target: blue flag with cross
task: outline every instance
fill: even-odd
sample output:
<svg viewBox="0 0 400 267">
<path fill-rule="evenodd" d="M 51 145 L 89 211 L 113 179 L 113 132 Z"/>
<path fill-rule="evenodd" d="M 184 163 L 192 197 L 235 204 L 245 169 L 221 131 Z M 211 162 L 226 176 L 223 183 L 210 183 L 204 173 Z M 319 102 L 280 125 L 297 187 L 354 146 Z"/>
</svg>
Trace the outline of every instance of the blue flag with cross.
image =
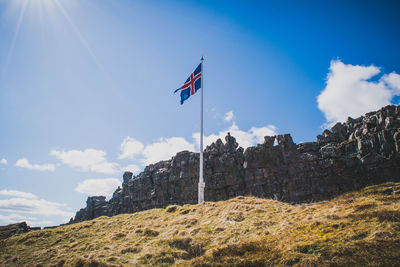
<svg viewBox="0 0 400 267">
<path fill-rule="evenodd" d="M 180 91 L 181 100 L 180 103 L 183 104 L 185 100 L 187 100 L 190 96 L 195 94 L 201 87 L 202 71 L 202 63 L 200 63 L 194 71 L 195 72 L 191 73 L 187 80 L 185 81 L 184 85 L 174 91 L 174 93 Z"/>
</svg>

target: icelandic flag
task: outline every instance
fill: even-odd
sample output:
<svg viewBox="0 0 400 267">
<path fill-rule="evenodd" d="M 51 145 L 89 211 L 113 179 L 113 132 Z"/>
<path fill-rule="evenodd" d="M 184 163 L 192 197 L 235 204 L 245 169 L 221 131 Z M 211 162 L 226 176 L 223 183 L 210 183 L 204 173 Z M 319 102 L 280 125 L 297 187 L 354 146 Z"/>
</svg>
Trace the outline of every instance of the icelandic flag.
<svg viewBox="0 0 400 267">
<path fill-rule="evenodd" d="M 201 87 L 202 71 L 202 63 L 200 63 L 194 71 L 194 72 L 190 74 L 189 78 L 186 81 L 183 86 L 175 90 L 174 93 L 181 91 L 181 104 L 183 104 L 185 100 L 187 100 L 190 96 L 195 94 Z"/>
</svg>

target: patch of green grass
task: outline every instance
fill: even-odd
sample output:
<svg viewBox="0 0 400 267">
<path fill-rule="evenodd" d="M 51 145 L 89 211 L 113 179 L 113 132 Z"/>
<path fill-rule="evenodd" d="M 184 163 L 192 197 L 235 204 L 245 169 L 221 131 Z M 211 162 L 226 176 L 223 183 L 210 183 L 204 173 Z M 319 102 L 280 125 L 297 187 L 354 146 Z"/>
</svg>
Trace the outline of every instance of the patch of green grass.
<svg viewBox="0 0 400 267">
<path fill-rule="evenodd" d="M 300 246 L 296 249 L 301 253 L 308 254 L 320 254 L 321 250 L 321 248 L 316 244 L 309 244 L 307 245 Z"/>
</svg>

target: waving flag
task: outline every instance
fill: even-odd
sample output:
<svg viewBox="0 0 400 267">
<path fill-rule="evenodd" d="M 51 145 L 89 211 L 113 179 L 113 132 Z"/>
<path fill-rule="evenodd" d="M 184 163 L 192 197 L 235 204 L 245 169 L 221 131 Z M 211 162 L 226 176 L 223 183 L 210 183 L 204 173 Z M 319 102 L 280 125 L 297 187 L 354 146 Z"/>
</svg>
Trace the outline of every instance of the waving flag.
<svg viewBox="0 0 400 267">
<path fill-rule="evenodd" d="M 181 104 L 200 89 L 201 89 L 200 106 L 200 115 L 201 113 L 200 120 L 200 145 L 199 143 L 200 151 L 199 176 L 198 191 L 198 203 L 202 203 L 204 200 L 204 194 L 205 184 L 203 174 L 203 114 L 203 95 L 204 91 L 203 80 L 203 63 L 204 59 L 202 56 L 201 62 L 194 71 L 189 77 L 184 84 L 184 85 L 174 91 L 174 93 L 180 91 L 181 100 Z"/>
<path fill-rule="evenodd" d="M 193 73 L 191 73 L 189 77 L 186 81 L 183 86 L 175 90 L 174 93 L 181 91 L 181 102 L 179 103 L 183 104 L 185 100 L 187 100 L 190 96 L 195 94 L 201 87 L 202 83 L 201 84 L 202 74 L 202 63 L 200 63 Z"/>
</svg>

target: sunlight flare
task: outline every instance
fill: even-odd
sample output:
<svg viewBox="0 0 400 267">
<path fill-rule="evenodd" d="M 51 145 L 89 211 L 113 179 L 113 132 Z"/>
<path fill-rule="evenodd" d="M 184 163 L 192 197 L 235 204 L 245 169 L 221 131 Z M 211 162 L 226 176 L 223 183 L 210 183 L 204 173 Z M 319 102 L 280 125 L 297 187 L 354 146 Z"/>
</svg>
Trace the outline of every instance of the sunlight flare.
<svg viewBox="0 0 400 267">
<path fill-rule="evenodd" d="M 67 21 L 75 33 L 79 40 L 82 44 L 87 50 L 90 55 L 96 64 L 100 69 L 103 69 L 94 53 L 90 47 L 87 41 L 84 37 L 80 31 L 74 23 L 65 9 L 59 0 L 54 0 L 54 2 L 59 10 Z"/>
<path fill-rule="evenodd" d="M 63 1 L 55 0 L 16 0 L 9 3 L 8 6 L 8 15 L 11 17 L 15 16 L 14 13 L 18 13 L 18 19 L 16 23 L 15 30 L 10 45 L 6 60 L 5 61 L 2 73 L 2 79 L 6 79 L 7 72 L 12 59 L 15 47 L 17 43 L 21 27 L 24 21 L 31 20 L 39 20 L 40 22 L 47 23 L 43 21 L 46 16 L 51 16 L 50 21 L 53 22 L 59 18 L 64 19 L 72 30 L 81 44 L 87 51 L 92 59 L 99 69 L 104 70 L 88 42 L 74 22 L 63 4 Z"/>
<path fill-rule="evenodd" d="M 29 0 L 23 0 L 22 6 L 21 6 L 17 23 L 11 43 L 7 57 L 4 69 L 2 75 L 2 79 L 4 79 L 6 75 L 7 69 L 11 58 L 20 29 L 24 16 L 28 1 Z"/>
</svg>

